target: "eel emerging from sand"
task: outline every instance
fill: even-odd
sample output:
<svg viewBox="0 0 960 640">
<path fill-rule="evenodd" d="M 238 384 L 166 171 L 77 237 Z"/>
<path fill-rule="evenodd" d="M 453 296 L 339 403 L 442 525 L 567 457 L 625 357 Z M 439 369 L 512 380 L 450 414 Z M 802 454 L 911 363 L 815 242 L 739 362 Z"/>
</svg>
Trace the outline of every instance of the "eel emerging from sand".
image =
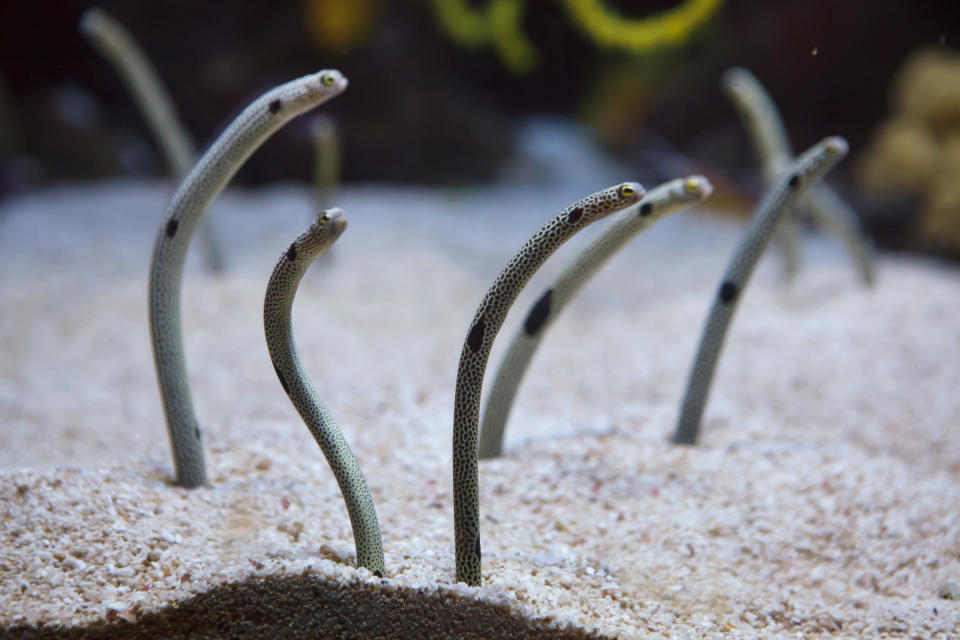
<svg viewBox="0 0 960 640">
<path fill-rule="evenodd" d="M 367 568 L 376 575 L 383 576 L 385 571 L 381 535 L 373 500 L 362 472 L 347 441 L 322 403 L 302 366 L 293 338 L 291 312 L 298 285 L 309 267 L 345 230 L 347 222 L 340 209 L 330 209 L 322 213 L 310 227 L 293 242 L 280 258 L 271 276 L 265 295 L 263 318 L 265 335 L 271 360 L 281 385 L 319 445 L 333 472 L 345 501 L 353 530 L 358 566 Z"/>
<path fill-rule="evenodd" d="M 288 121 L 342 92 L 347 86 L 347 79 L 337 70 L 322 70 L 276 87 L 253 102 L 237 116 L 200 159 L 176 192 L 167 210 L 167 217 L 156 238 L 150 271 L 149 290 L 150 326 L 154 357 L 175 463 L 177 485 L 195 487 L 205 483 L 206 475 L 199 428 L 195 417 L 184 358 L 180 315 L 180 292 L 184 261 L 191 237 L 210 201 L 218 194 L 246 160 L 266 139 Z"/>
<path fill-rule="evenodd" d="M 496 279 L 479 305 L 462 349 L 456 384 L 453 431 L 453 467 L 456 580 L 474 586 L 481 584 L 481 548 L 479 534 L 478 429 L 481 389 L 487 362 L 494 339 L 516 297 L 538 268 L 567 240 L 590 223 L 622 210 L 639 201 L 644 194 L 643 186 L 634 182 L 627 182 L 598 192 L 571 205 L 547 223 L 523 245 Z"/>
<path fill-rule="evenodd" d="M 522 328 L 518 331 L 500 365 L 486 403 L 480 431 L 479 454 L 480 459 L 499 457 L 502 453 L 504 429 L 516 394 L 527 368 L 548 328 L 569 302 L 594 274 L 631 239 L 657 221 L 685 207 L 703 200 L 712 193 L 712 185 L 703 176 L 690 176 L 667 182 L 647 192 L 639 203 L 613 216 L 596 237 L 569 263 L 529 310 Z"/>
<path fill-rule="evenodd" d="M 696 358 L 689 377 L 673 441 L 677 444 L 694 444 L 697 439 L 701 420 L 712 379 L 729 324 L 756 265 L 778 224 L 805 190 L 845 157 L 848 151 L 848 144 L 842 137 L 831 137 L 823 140 L 800 156 L 775 182 L 754 212 L 722 279 L 703 331 Z"/>
</svg>

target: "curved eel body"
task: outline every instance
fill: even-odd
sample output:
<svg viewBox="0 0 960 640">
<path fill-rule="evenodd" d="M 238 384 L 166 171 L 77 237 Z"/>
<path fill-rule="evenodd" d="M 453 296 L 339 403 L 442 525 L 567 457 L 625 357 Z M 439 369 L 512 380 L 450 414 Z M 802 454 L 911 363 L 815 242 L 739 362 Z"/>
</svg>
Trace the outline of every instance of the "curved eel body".
<svg viewBox="0 0 960 640">
<path fill-rule="evenodd" d="M 677 444 L 694 444 L 697 439 L 701 420 L 712 379 L 729 324 L 756 265 L 777 225 L 812 182 L 818 180 L 848 153 L 848 145 L 843 138 L 831 137 L 825 139 L 800 156 L 775 182 L 756 209 L 727 267 L 705 325 L 695 361 L 689 377 L 673 442 Z"/>
<path fill-rule="evenodd" d="M 752 73 L 742 68 L 733 68 L 724 73 L 722 79 L 723 89 L 734 105 L 757 153 L 765 183 L 768 187 L 775 181 L 778 175 L 788 167 L 794 155 L 784 124 L 771 97 Z M 781 222 L 774 236 L 774 240 L 783 255 L 785 277 L 790 280 L 798 273 L 800 265 L 800 244 L 803 232 L 802 226 L 795 216 L 788 215 Z"/>
<path fill-rule="evenodd" d="M 331 468 L 345 500 L 354 535 L 358 567 L 365 567 L 378 576 L 384 575 L 384 560 L 380 531 L 374 504 L 363 474 L 345 438 L 322 403 L 301 364 L 292 333 L 291 310 L 299 283 L 309 267 L 346 229 L 346 220 L 339 209 L 331 209 L 322 213 L 312 225 L 291 244 L 278 261 L 266 290 L 263 315 L 264 331 L 271 360 L 281 385 L 319 445 Z"/>
<path fill-rule="evenodd" d="M 722 75 L 722 87 L 736 108 L 743 124 L 747 130 L 759 159 L 764 178 L 768 182 L 775 180 L 781 172 L 789 166 L 794 154 L 785 128 L 771 97 L 752 73 L 742 68 L 731 68 Z"/>
<path fill-rule="evenodd" d="M 528 366 L 548 328 L 577 293 L 598 270 L 636 235 L 657 221 L 685 207 L 703 200 L 712 193 L 712 184 L 703 176 L 690 176 L 667 182 L 647 192 L 640 202 L 613 216 L 594 239 L 569 263 L 529 310 L 523 325 L 514 337 L 500 365 L 488 396 L 481 424 L 479 447 L 479 459 L 498 457 L 502 454 L 504 430 L 514 399 Z"/>
<path fill-rule="evenodd" d="M 535 272 L 559 246 L 590 223 L 621 210 L 639 201 L 645 192 L 640 184 L 628 182 L 606 189 L 574 203 L 546 224 L 522 246 L 495 280 L 477 309 L 461 353 L 456 385 L 453 430 L 453 467 L 456 580 L 474 586 L 481 584 L 481 548 L 479 535 L 478 428 L 481 391 L 486 365 L 494 339 L 516 297 Z"/>
<path fill-rule="evenodd" d="M 170 170 L 178 181 L 183 179 L 193 166 L 196 158 L 195 146 L 181 121 L 177 116 L 173 102 L 147 57 L 127 29 L 110 15 L 98 7 L 93 7 L 82 14 L 79 30 L 113 67 L 132 96 L 153 134 L 165 157 Z M 202 219 L 198 231 L 206 267 L 214 272 L 222 271 L 224 266 L 223 253 L 208 219 Z"/>
<path fill-rule="evenodd" d="M 248 157 L 273 133 L 292 118 L 341 93 L 347 87 L 347 80 L 337 70 L 323 70 L 276 87 L 253 102 L 229 125 L 200 159 L 178 189 L 167 209 L 167 217 L 157 235 L 151 264 L 149 288 L 150 327 L 154 358 L 176 469 L 176 483 L 182 486 L 194 487 L 205 483 L 205 468 L 199 430 L 194 413 L 184 357 L 180 316 L 180 293 L 184 261 L 191 237 L 209 202 L 219 193 Z"/>
<path fill-rule="evenodd" d="M 760 160 L 765 180 L 769 186 L 788 168 L 794 156 L 782 119 L 770 95 L 752 73 L 742 68 L 733 68 L 724 73 L 722 80 L 723 88 L 734 104 L 749 134 Z M 807 210 L 816 225 L 833 233 L 841 239 L 851 257 L 864 284 L 871 287 L 875 280 L 873 258 L 870 244 L 859 225 L 856 213 L 828 184 L 820 182 L 811 187 L 804 197 L 799 200 L 799 205 Z M 797 247 L 802 229 L 793 216 L 787 216 L 776 236 L 783 252 L 789 276 L 797 270 L 798 257 Z"/>
</svg>

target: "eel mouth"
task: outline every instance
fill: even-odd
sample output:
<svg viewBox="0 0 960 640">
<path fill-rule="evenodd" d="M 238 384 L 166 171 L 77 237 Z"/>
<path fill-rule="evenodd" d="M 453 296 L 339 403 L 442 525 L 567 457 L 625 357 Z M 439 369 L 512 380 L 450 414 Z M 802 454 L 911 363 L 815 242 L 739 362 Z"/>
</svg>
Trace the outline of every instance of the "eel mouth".
<svg viewBox="0 0 960 640">
<path fill-rule="evenodd" d="M 342 210 L 338 208 L 335 208 L 325 211 L 329 217 L 329 222 L 331 226 L 331 230 L 338 234 L 343 232 L 347 225 L 347 220 Z"/>
</svg>

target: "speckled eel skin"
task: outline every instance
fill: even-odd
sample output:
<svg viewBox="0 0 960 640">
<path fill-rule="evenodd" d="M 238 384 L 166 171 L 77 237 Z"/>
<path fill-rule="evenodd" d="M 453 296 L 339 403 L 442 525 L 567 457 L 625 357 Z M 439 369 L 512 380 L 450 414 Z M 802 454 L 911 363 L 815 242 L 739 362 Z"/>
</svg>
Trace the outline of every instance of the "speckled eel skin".
<svg viewBox="0 0 960 640">
<path fill-rule="evenodd" d="M 493 342 L 510 308 L 522 289 L 536 271 L 559 246 L 590 223 L 622 210 L 639 201 L 645 192 L 639 183 L 627 182 L 593 194 L 571 205 L 547 223 L 520 249 L 498 276 L 484 297 L 476 312 L 462 350 L 456 383 L 453 434 L 453 467 L 456 580 L 475 587 L 481 584 L 481 547 L 479 533 L 478 429 L 481 389 L 486 366 Z"/>
<path fill-rule="evenodd" d="M 271 276 L 265 296 L 263 318 L 265 335 L 272 363 L 283 388 L 317 442 L 331 467 L 345 501 L 353 530 L 358 566 L 366 568 L 378 576 L 384 576 L 384 560 L 380 530 L 374 504 L 363 474 L 346 440 L 320 399 L 301 364 L 292 333 L 291 309 L 299 283 L 309 267 L 346 229 L 346 219 L 339 209 L 331 209 L 322 213 L 312 225 L 292 243 L 280 259 Z"/>
<path fill-rule="evenodd" d="M 690 176 L 667 182 L 647 192 L 640 202 L 611 217 L 597 236 L 568 264 L 528 311 L 524 324 L 516 334 L 498 369 L 486 403 L 481 424 L 479 447 L 479 457 L 483 459 L 501 456 L 504 430 L 515 397 L 529 364 L 548 328 L 577 293 L 600 268 L 634 237 L 657 221 L 685 207 L 703 200 L 712 193 L 712 184 L 702 176 Z"/>
<path fill-rule="evenodd" d="M 677 444 L 694 444 L 697 439 L 701 420 L 712 379 L 729 324 L 756 265 L 777 225 L 795 202 L 813 182 L 820 179 L 848 153 L 848 143 L 841 137 L 829 137 L 815 145 L 795 160 L 775 182 L 755 210 L 723 277 L 707 319 L 698 350 L 687 384 L 673 441 Z"/>
<path fill-rule="evenodd" d="M 199 429 L 195 416 L 188 382 L 181 330 L 180 293 L 184 261 L 190 240 L 205 209 L 250 155 L 273 133 L 292 118 L 341 93 L 347 87 L 347 80 L 337 70 L 323 70 L 276 87 L 252 103 L 237 116 L 204 154 L 176 192 L 167 210 L 167 216 L 157 235 L 150 270 L 149 293 L 150 328 L 154 357 L 176 470 L 176 483 L 185 487 L 196 487 L 207 482 Z"/>
</svg>

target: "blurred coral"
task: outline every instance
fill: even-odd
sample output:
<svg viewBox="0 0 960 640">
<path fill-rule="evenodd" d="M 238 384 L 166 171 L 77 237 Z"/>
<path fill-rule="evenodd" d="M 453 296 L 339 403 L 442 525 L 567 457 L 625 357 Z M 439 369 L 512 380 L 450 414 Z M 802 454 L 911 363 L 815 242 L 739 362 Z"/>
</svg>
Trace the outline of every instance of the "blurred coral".
<svg viewBox="0 0 960 640">
<path fill-rule="evenodd" d="M 891 86 L 892 115 L 880 126 L 860 167 L 860 181 L 866 189 L 881 197 L 904 195 L 918 196 L 922 202 L 911 241 L 921 247 L 960 256 L 960 53 L 943 47 L 920 49 L 909 56 L 901 66 Z"/>
<path fill-rule="evenodd" d="M 945 47 L 923 48 L 910 55 L 898 71 L 893 87 L 893 102 L 895 111 L 907 117 L 921 122 L 936 131 L 960 126 L 960 53 Z"/>
<path fill-rule="evenodd" d="M 918 232 L 921 238 L 933 248 L 950 251 L 953 255 L 960 255 L 960 129 L 956 129 L 941 145 L 937 169 L 931 186 L 927 194 Z"/>
<path fill-rule="evenodd" d="M 939 155 L 937 143 L 930 129 L 923 123 L 904 116 L 891 118 L 882 124 L 874 135 L 869 153 L 861 167 L 861 180 L 864 186 L 877 193 L 892 192 L 920 193 L 926 190 L 932 182 Z"/>
</svg>

